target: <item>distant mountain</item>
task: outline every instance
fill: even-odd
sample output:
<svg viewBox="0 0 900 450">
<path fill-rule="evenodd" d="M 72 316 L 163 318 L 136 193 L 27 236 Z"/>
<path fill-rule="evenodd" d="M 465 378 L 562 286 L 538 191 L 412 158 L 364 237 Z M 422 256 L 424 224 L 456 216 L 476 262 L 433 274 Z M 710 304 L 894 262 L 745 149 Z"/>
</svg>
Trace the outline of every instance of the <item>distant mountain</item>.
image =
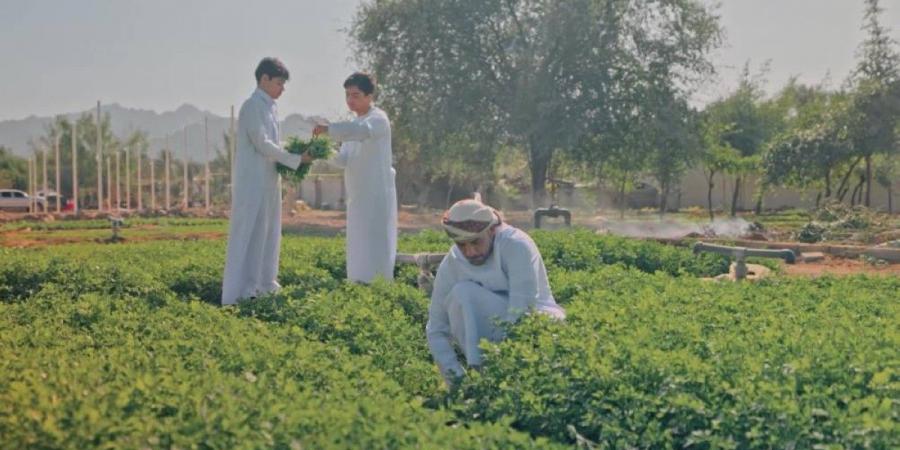
<svg viewBox="0 0 900 450">
<path fill-rule="evenodd" d="M 136 130 L 144 130 L 150 138 L 150 150 L 153 154 L 165 147 L 168 137 L 168 144 L 177 158 L 183 158 L 186 153 L 191 161 L 204 161 L 204 117 L 208 120 L 208 133 L 210 152 L 210 157 L 214 158 L 217 150 L 224 152 L 224 135 L 228 132 L 230 125 L 230 117 L 222 117 L 188 104 L 182 105 L 175 110 L 159 113 L 149 110 L 130 108 L 114 103 L 110 105 L 101 105 L 101 114 L 109 114 L 111 126 L 115 135 L 123 139 Z M 24 119 L 0 121 L 0 145 L 11 148 L 14 154 L 24 156 L 30 153 L 31 149 L 29 142 L 43 135 L 47 126 L 53 122 L 54 117 L 40 117 L 32 116 Z M 316 117 L 305 117 L 299 114 L 292 114 L 282 119 L 282 132 L 285 137 L 295 135 L 308 138 L 316 121 L 323 119 Z M 95 108 L 78 113 L 61 114 L 70 119 L 77 117 L 86 112 L 94 114 Z"/>
<path fill-rule="evenodd" d="M 52 122 L 52 118 L 31 116 L 20 120 L 14 120 L 0 121 L 0 145 L 10 148 L 14 154 L 22 156 L 26 155 L 30 150 L 29 142 L 32 138 L 37 139 L 37 137 L 43 134 L 46 127 Z M 66 116 L 70 118 L 76 114 L 67 114 Z"/>
</svg>

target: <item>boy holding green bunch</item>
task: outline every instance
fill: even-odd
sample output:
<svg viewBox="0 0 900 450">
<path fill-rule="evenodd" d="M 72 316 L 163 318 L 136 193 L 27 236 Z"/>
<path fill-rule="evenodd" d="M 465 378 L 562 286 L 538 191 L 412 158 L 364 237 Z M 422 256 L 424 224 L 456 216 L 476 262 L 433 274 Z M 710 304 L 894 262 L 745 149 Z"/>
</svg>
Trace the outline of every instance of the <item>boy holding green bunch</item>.
<svg viewBox="0 0 900 450">
<path fill-rule="evenodd" d="M 391 127 L 387 114 L 374 105 L 375 80 L 371 75 L 357 72 L 346 79 L 343 85 L 347 107 L 357 116 L 354 120 L 327 125 L 317 125 L 313 131 L 314 137 L 325 134 L 342 143 L 339 154 L 330 161 L 344 168 L 347 199 L 347 272 L 349 280 L 368 283 L 379 277 L 392 280 L 396 253 L 397 231 L 397 198 L 395 186 L 395 172 L 392 166 Z"/>
<path fill-rule="evenodd" d="M 223 305 L 236 304 L 239 299 L 252 298 L 275 291 L 281 287 L 276 280 L 278 271 L 281 233 L 281 179 L 275 167 L 279 164 L 295 169 L 302 163 L 311 162 L 309 155 L 290 154 L 280 147 L 280 128 L 275 100 L 280 97 L 289 78 L 289 71 L 279 59 L 267 57 L 260 62 L 255 72 L 257 88 L 240 109 L 232 189 L 232 205 L 226 261 L 221 300 Z"/>
</svg>

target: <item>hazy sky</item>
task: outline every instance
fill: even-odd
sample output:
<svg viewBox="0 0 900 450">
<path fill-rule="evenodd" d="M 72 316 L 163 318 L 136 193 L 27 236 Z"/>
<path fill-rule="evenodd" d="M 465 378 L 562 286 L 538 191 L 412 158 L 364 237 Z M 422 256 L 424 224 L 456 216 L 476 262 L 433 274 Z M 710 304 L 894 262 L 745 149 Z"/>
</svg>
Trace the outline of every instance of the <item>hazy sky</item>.
<svg viewBox="0 0 900 450">
<path fill-rule="evenodd" d="M 259 2 L 224 0 L 0 0 L 0 120 L 77 111 L 89 108 L 98 101 L 163 112 L 187 102 L 225 116 L 230 105 L 238 105 L 254 89 L 253 71 L 261 56 L 274 55 L 283 59 L 293 75 L 287 91 L 279 102 L 282 116 L 295 112 L 333 117 L 344 113 L 341 82 L 354 68 L 343 29 L 349 26 L 360 0 L 266 0 Z M 700 102 L 712 100 L 734 86 L 741 67 L 749 60 L 754 71 L 766 60 L 772 60 L 767 77 L 769 91 L 774 91 L 792 75 L 799 75 L 802 81 L 818 83 L 830 72 L 833 85 L 839 85 L 855 64 L 855 49 L 864 35 L 860 29 L 863 7 L 862 0 L 723 0 L 719 10 L 727 35 L 726 45 L 714 55 L 721 77 L 697 95 Z M 883 23 L 892 28 L 892 35 L 900 41 L 900 0 L 883 0 Z"/>
</svg>

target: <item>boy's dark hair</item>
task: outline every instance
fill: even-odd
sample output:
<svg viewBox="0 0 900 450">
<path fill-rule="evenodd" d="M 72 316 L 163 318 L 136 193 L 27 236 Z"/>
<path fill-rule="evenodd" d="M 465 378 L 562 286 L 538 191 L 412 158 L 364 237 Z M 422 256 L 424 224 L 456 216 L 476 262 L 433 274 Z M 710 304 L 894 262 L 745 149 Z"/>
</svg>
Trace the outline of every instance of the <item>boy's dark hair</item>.
<svg viewBox="0 0 900 450">
<path fill-rule="evenodd" d="M 261 60 L 256 69 L 255 76 L 257 83 L 259 83 L 263 75 L 267 75 L 271 78 L 280 77 L 289 80 L 289 72 L 285 65 L 278 59 L 273 57 L 266 57 Z"/>
<path fill-rule="evenodd" d="M 376 86 L 376 82 L 374 76 L 361 72 L 357 72 L 350 75 L 343 84 L 344 89 L 354 86 L 367 95 L 371 95 L 374 93 Z"/>
</svg>

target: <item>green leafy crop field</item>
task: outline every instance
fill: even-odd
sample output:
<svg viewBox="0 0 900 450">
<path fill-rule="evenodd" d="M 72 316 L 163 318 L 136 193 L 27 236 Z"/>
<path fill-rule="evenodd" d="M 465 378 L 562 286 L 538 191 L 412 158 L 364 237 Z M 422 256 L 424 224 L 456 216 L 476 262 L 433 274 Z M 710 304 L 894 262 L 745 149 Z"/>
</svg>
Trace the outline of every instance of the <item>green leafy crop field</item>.
<svg viewBox="0 0 900 450">
<path fill-rule="evenodd" d="M 486 345 L 485 369 L 466 378 L 458 389 L 448 392 L 430 358 L 424 334 L 429 299 L 415 287 L 415 268 L 398 267 L 395 282 L 363 286 L 344 283 L 344 242 L 341 238 L 285 237 L 281 256 L 281 292 L 237 307 L 218 307 L 225 250 L 224 241 L 159 241 L 109 245 L 83 244 L 0 251 L 0 448 L 567 448 L 752 448 L 891 449 L 900 447 L 900 281 L 896 277 L 791 279 L 776 276 L 753 284 L 713 283 L 700 278 L 727 271 L 727 260 L 659 244 L 576 231 L 532 233 L 547 263 L 552 289 L 569 316 L 562 324 L 530 316 L 510 329 L 511 340 Z M 450 245 L 440 233 L 426 232 L 401 238 L 400 251 L 445 251 Z"/>
</svg>

